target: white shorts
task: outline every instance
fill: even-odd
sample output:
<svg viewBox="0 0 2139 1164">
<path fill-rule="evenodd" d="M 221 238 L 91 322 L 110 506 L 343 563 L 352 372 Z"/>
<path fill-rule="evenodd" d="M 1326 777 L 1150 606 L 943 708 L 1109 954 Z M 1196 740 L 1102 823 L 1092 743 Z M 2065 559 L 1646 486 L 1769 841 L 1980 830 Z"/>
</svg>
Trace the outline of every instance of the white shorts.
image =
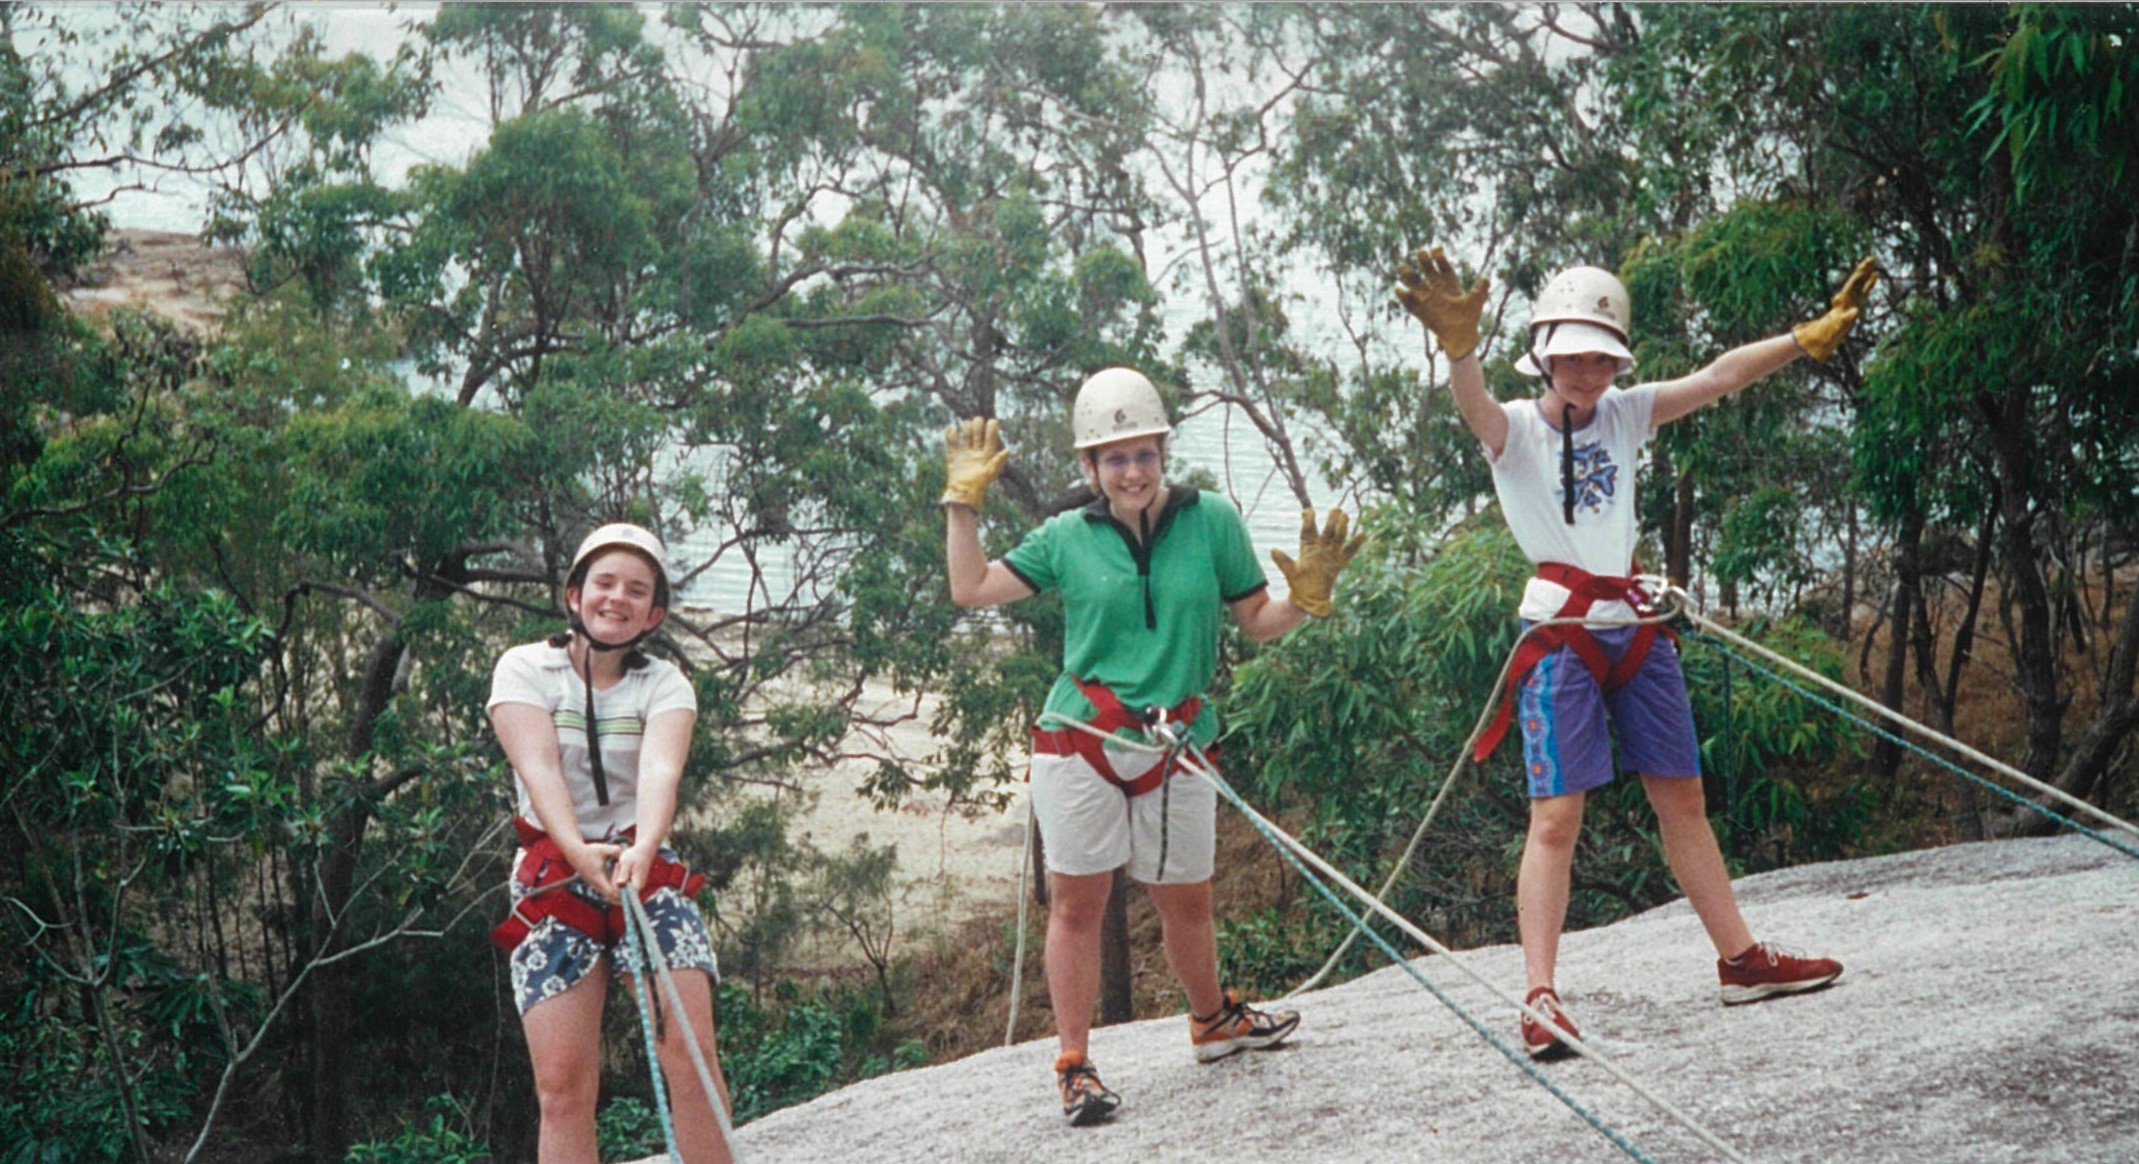
<svg viewBox="0 0 2139 1164">
<path fill-rule="evenodd" d="M 1043 839 L 1047 869 L 1070 876 L 1104 873 L 1126 866 L 1130 878 L 1141 883 L 1184 884 L 1209 880 L 1213 874 L 1217 793 L 1210 783 L 1193 774 L 1177 770 L 1156 789 L 1132 799 L 1078 756 L 1035 753 L 1031 758 L 1032 805 Z M 1109 759 L 1119 777 L 1132 781 L 1161 759 L 1152 752 L 1106 747 Z"/>
</svg>

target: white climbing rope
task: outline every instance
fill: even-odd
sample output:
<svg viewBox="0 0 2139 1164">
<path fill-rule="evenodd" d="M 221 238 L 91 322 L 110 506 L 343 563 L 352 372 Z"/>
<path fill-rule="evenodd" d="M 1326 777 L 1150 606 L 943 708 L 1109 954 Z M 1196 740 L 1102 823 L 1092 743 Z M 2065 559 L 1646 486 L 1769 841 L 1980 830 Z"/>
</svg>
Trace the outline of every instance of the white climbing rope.
<svg viewBox="0 0 2139 1164">
<path fill-rule="evenodd" d="M 1017 926 L 1010 998 L 1003 1046 L 1013 1046 L 1015 1027 L 1020 1005 L 1023 961 L 1027 943 L 1028 879 L 1032 856 L 1032 841 L 1034 833 L 1034 819 L 1029 788 L 1024 801 L 1025 810 L 1024 839 L 1017 884 Z"/>
</svg>

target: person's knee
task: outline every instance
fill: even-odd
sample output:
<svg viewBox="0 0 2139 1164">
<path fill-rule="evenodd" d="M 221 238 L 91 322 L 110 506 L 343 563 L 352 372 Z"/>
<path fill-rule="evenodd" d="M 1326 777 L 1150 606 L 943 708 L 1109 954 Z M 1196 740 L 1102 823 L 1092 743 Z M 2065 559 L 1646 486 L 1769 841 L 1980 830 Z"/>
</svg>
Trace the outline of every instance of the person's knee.
<svg viewBox="0 0 2139 1164">
<path fill-rule="evenodd" d="M 1051 899 L 1049 906 L 1050 925 L 1068 932 L 1078 934 L 1097 933 L 1102 926 L 1105 909 L 1106 899 L 1102 896 L 1096 902 L 1082 899 Z"/>
<path fill-rule="evenodd" d="M 1659 819 L 1668 823 L 1690 820 L 1706 821 L 1705 798 L 1701 780 L 1697 777 L 1661 777 L 1644 775 L 1643 780 L 1644 790 Z"/>
<path fill-rule="evenodd" d="M 699 1087 L 697 1067 L 686 1040 L 689 1036 L 681 1024 L 671 1022 L 665 1024 L 656 1048 L 664 1073 L 674 1085 L 683 1086 L 695 1093 Z M 709 1035 L 699 1038 L 699 1057 L 703 1059 L 710 1070 L 717 1054 L 713 1039 Z"/>
<path fill-rule="evenodd" d="M 1206 880 L 1192 883 L 1151 884 L 1147 886 L 1148 894 L 1163 926 L 1170 928 L 1182 925 L 1212 925 L 1213 901 L 1210 882 Z"/>
<path fill-rule="evenodd" d="M 1049 888 L 1049 926 L 1079 934 L 1096 934 L 1100 929 L 1113 886 L 1113 874 L 1079 875 L 1051 874 Z"/>
<path fill-rule="evenodd" d="M 1579 838 L 1582 826 L 1582 813 L 1580 804 L 1569 805 L 1558 801 L 1533 801 L 1528 833 L 1528 843 L 1539 848 L 1555 851 L 1571 852 Z"/>
<path fill-rule="evenodd" d="M 599 1097 L 599 1067 L 597 1063 L 591 1066 L 552 1067 L 547 1069 L 538 1068 L 535 1074 L 535 1089 L 540 1110 L 547 1116 L 569 1116 L 593 1112 Z"/>
</svg>

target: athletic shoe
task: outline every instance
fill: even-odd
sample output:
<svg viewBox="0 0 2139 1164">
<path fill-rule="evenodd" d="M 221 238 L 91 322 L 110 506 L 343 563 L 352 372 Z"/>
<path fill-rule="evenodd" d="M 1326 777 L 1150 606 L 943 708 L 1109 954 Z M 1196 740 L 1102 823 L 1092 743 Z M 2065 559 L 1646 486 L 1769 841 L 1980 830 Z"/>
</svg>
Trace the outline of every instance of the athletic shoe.
<svg viewBox="0 0 2139 1164">
<path fill-rule="evenodd" d="M 1191 1016 L 1191 1035 L 1196 1057 L 1199 1062 L 1214 1061 L 1244 1049 L 1267 1049 L 1280 1043 L 1296 1029 L 1300 1020 L 1297 1012 L 1287 1011 L 1270 1014 L 1240 1003 L 1235 990 L 1225 990 L 1223 1006 L 1211 1016 Z"/>
<path fill-rule="evenodd" d="M 1807 958 L 1778 948 L 1768 943 L 1757 943 L 1735 959 L 1718 959 L 1722 1004 L 1734 1005 L 1752 1002 L 1777 994 L 1815 990 L 1830 984 L 1842 973 L 1843 967 L 1838 961 L 1826 958 Z"/>
<path fill-rule="evenodd" d="M 1065 1052 L 1054 1062 L 1065 1116 L 1072 1126 L 1089 1126 L 1108 1120 L 1120 1104 L 1120 1098 L 1103 1085 L 1083 1052 Z"/>
<path fill-rule="evenodd" d="M 1560 1039 L 1560 1033 L 1579 1040 L 1581 1035 L 1552 986 L 1542 986 L 1531 989 L 1525 999 L 1526 1006 L 1545 1015 L 1549 1020 L 1550 1026 L 1538 1023 L 1526 1011 L 1521 1018 L 1521 1033 L 1526 1052 L 1535 1061 L 1551 1061 L 1567 1057 L 1575 1053 L 1572 1047 Z"/>
</svg>

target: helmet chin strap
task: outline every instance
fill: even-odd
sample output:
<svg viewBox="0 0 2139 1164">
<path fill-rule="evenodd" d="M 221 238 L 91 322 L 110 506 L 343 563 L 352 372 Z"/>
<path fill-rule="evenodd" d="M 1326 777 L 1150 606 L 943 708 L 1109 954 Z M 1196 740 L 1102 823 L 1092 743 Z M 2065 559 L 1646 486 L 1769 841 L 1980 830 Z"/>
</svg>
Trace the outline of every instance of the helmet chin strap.
<svg viewBox="0 0 2139 1164">
<path fill-rule="evenodd" d="M 1572 438 L 1574 406 L 1562 396 L 1561 451 L 1560 463 L 1564 524 L 1571 526 L 1575 524 L 1574 460 Z M 1543 373 L 1549 390 L 1557 395 L 1558 391 L 1552 370 L 1550 357 L 1540 354 L 1543 344 L 1533 346 L 1531 357 Z M 1555 323 L 1548 326 L 1544 341 L 1549 344 L 1559 325 Z"/>
<path fill-rule="evenodd" d="M 1563 500 L 1563 519 L 1565 524 L 1571 526 L 1575 523 L 1574 461 L 1571 431 L 1573 426 L 1573 405 L 1563 400 L 1562 422 L 1561 477 Z"/>
</svg>

